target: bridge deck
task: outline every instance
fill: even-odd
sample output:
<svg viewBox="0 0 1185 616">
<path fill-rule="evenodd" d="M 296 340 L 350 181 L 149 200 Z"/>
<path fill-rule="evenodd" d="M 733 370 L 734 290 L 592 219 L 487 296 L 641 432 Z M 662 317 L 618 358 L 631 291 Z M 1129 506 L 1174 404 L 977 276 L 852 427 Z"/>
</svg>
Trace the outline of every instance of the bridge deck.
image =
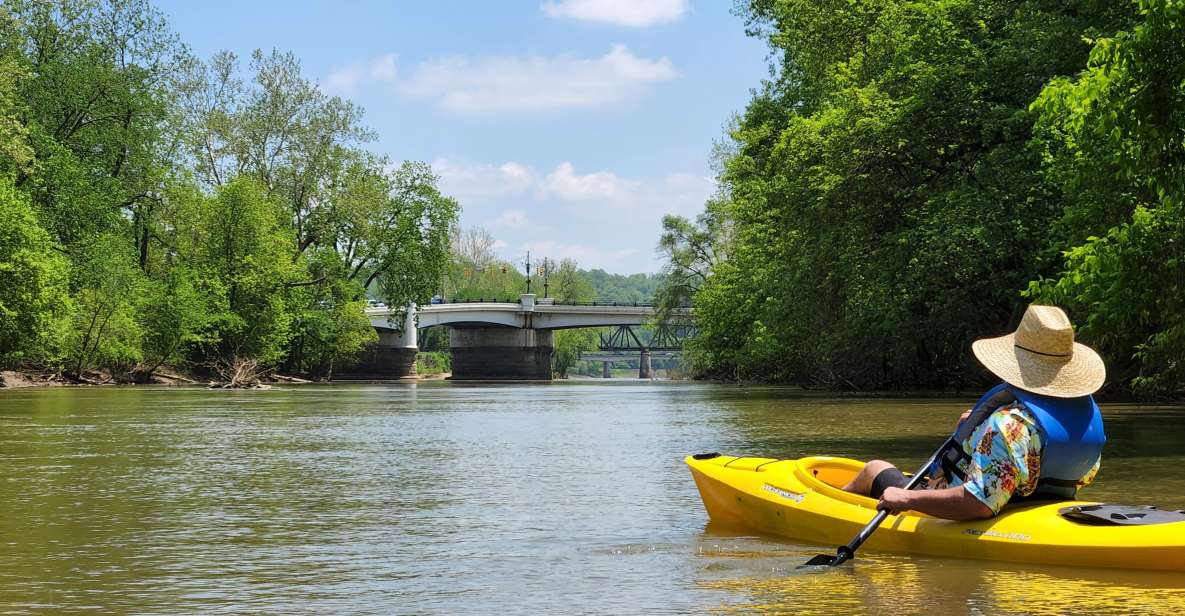
<svg viewBox="0 0 1185 616">
<path fill-rule="evenodd" d="M 457 327 L 485 327 L 496 326 L 548 330 L 572 328 L 629 325 L 641 325 L 652 320 L 657 313 L 656 307 L 644 305 L 574 304 L 536 303 L 534 296 L 524 296 L 519 302 L 468 302 L 433 304 L 416 308 L 417 325 L 421 328 L 445 325 Z M 365 311 L 374 326 L 381 329 L 391 327 L 388 320 L 393 311 L 388 307 L 376 307 Z M 689 309 L 678 315 L 684 318 L 693 318 Z"/>
</svg>

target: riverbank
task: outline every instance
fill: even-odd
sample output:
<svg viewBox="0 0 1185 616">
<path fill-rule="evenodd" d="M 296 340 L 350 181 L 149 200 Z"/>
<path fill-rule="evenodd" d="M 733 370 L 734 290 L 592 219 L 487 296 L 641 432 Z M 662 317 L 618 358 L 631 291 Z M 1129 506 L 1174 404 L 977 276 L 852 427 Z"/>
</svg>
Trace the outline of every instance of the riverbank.
<svg viewBox="0 0 1185 616">
<path fill-rule="evenodd" d="M 95 372 L 75 377 L 68 376 L 61 373 L 30 371 L 0 371 L 0 389 L 11 389 L 37 387 L 80 386 L 155 384 L 167 385 L 184 384 L 195 384 L 203 382 L 190 376 L 174 373 L 170 371 L 158 371 L 147 378 L 139 381 L 126 376 Z"/>
<path fill-rule="evenodd" d="M 54 372 L 22 371 L 10 370 L 0 372 L 0 390 L 51 387 L 76 387 L 126 385 L 206 385 L 212 388 L 232 388 L 229 381 L 209 378 L 209 375 L 202 375 L 174 369 L 156 370 L 148 379 L 137 380 L 124 375 L 114 375 L 102 372 L 91 372 L 77 378 Z M 241 388 L 263 388 L 278 384 L 301 384 L 334 382 L 349 383 L 354 381 L 346 380 L 336 381 L 332 379 L 310 379 L 284 374 L 269 374 L 258 378 L 257 382 Z M 434 381 L 451 379 L 451 372 L 438 372 L 429 374 L 408 376 L 397 380 L 404 381 Z"/>
<path fill-rule="evenodd" d="M 57 372 L 41 371 L 0 371 L 0 389 L 83 386 L 136 385 L 207 385 L 214 388 L 252 388 L 265 387 L 271 384 L 292 384 L 311 383 L 315 381 L 290 375 L 274 374 L 259 377 L 256 381 L 241 386 L 234 384 L 230 381 L 170 368 L 157 370 L 142 379 L 125 374 L 115 374 L 98 371 L 88 372 L 82 375 L 69 375 Z"/>
<path fill-rule="evenodd" d="M 123 385 L 162 385 L 166 386 L 203 385 L 213 388 L 264 388 L 279 384 L 338 383 L 356 383 L 373 379 L 310 379 L 286 374 L 271 374 L 259 377 L 257 382 L 244 387 L 232 387 L 228 381 L 169 367 L 155 371 L 147 380 L 135 380 L 126 375 L 114 375 L 103 372 L 89 372 L 81 378 L 75 378 L 59 373 L 31 371 L 0 371 L 0 390 L 47 387 L 77 387 Z M 668 376 L 659 380 L 691 382 L 747 388 L 778 387 L 808 395 L 841 399 L 879 398 L 887 400 L 906 399 L 934 399 L 956 397 L 976 397 L 983 391 L 960 388 L 936 390 L 852 390 L 840 391 L 747 380 L 729 380 L 709 378 L 672 378 Z M 1096 397 L 1100 404 L 1131 403 L 1158 404 L 1185 404 L 1185 398 L 1142 399 L 1116 392 L 1104 392 Z M 438 381 L 451 380 L 452 372 L 434 372 L 403 377 L 396 381 Z M 571 375 L 576 378 L 554 380 L 600 381 L 604 378 L 585 375 Z"/>
</svg>

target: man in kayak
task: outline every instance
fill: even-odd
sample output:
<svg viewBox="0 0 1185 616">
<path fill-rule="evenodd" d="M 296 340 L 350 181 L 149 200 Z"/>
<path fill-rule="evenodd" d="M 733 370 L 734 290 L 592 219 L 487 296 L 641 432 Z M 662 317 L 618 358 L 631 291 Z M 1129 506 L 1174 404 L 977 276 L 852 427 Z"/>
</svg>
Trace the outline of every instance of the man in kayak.
<svg viewBox="0 0 1185 616">
<path fill-rule="evenodd" d="M 1058 307 L 1030 305 L 1015 333 L 996 338 L 976 340 L 972 347 L 975 357 L 990 371 L 1004 381 L 984 395 L 974 408 L 963 414 L 950 446 L 930 469 L 926 489 L 906 491 L 907 477 L 889 462 L 870 460 L 844 490 L 880 499 L 879 507 L 895 513 L 910 510 L 957 521 L 994 517 L 1011 498 L 1034 497 L 1072 500 L 1078 488 L 1091 483 L 1099 467 L 1104 437 L 1101 415 L 1091 395 L 1101 387 L 1106 377 L 1103 361 L 1095 351 L 1074 341 L 1073 329 L 1065 313 Z"/>
</svg>

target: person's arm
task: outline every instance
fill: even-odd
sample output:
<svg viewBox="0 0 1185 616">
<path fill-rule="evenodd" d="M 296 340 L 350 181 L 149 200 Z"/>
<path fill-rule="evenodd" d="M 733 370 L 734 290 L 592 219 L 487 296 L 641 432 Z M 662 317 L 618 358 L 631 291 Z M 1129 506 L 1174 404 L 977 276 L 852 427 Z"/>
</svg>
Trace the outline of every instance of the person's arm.
<svg viewBox="0 0 1185 616">
<path fill-rule="evenodd" d="M 878 508 L 887 509 L 893 513 L 911 510 L 946 519 L 961 521 L 991 518 L 994 512 L 986 505 L 965 490 L 963 486 L 932 490 L 909 490 L 893 487 L 886 488 L 881 498 Z"/>
</svg>

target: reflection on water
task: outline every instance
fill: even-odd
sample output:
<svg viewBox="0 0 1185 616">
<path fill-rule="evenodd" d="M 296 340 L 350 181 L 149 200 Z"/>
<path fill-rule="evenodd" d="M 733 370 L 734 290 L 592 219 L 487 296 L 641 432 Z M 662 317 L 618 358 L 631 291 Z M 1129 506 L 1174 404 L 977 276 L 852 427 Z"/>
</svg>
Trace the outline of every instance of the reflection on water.
<svg viewBox="0 0 1185 616">
<path fill-rule="evenodd" d="M 1028 566 L 867 553 L 848 566 L 836 569 L 816 568 L 805 570 L 785 567 L 788 562 L 801 562 L 818 551 L 790 549 L 743 549 L 735 550 L 705 551 L 703 555 L 714 560 L 733 557 L 744 562 L 729 568 L 706 568 L 717 576 L 700 578 L 700 586 L 741 598 L 736 603 L 718 608 L 718 612 L 735 613 L 920 613 L 941 610 L 951 613 L 1002 614 L 1146 614 L 1173 613 L 1185 609 L 1185 582 L 1178 574 Z M 759 542 L 752 538 L 738 541 Z"/>
<path fill-rule="evenodd" d="M 247 392 L 144 388 L 0 391 L 0 613 L 81 611 L 112 612 L 430 613 L 849 612 L 1053 613 L 1167 611 L 1185 608 L 1185 580 L 1170 574 L 1009 565 L 867 552 L 840 570 L 800 571 L 794 567 L 828 547 L 733 534 L 709 527 L 682 455 L 713 450 L 779 457 L 827 453 L 863 458 L 880 455 L 912 467 L 925 458 L 972 399 L 836 399 L 773 388 L 621 382 L 541 385 L 334 385 Z M 1086 497 L 1185 508 L 1185 408 L 1104 405 L 1109 438 L 1101 477 Z"/>
</svg>

